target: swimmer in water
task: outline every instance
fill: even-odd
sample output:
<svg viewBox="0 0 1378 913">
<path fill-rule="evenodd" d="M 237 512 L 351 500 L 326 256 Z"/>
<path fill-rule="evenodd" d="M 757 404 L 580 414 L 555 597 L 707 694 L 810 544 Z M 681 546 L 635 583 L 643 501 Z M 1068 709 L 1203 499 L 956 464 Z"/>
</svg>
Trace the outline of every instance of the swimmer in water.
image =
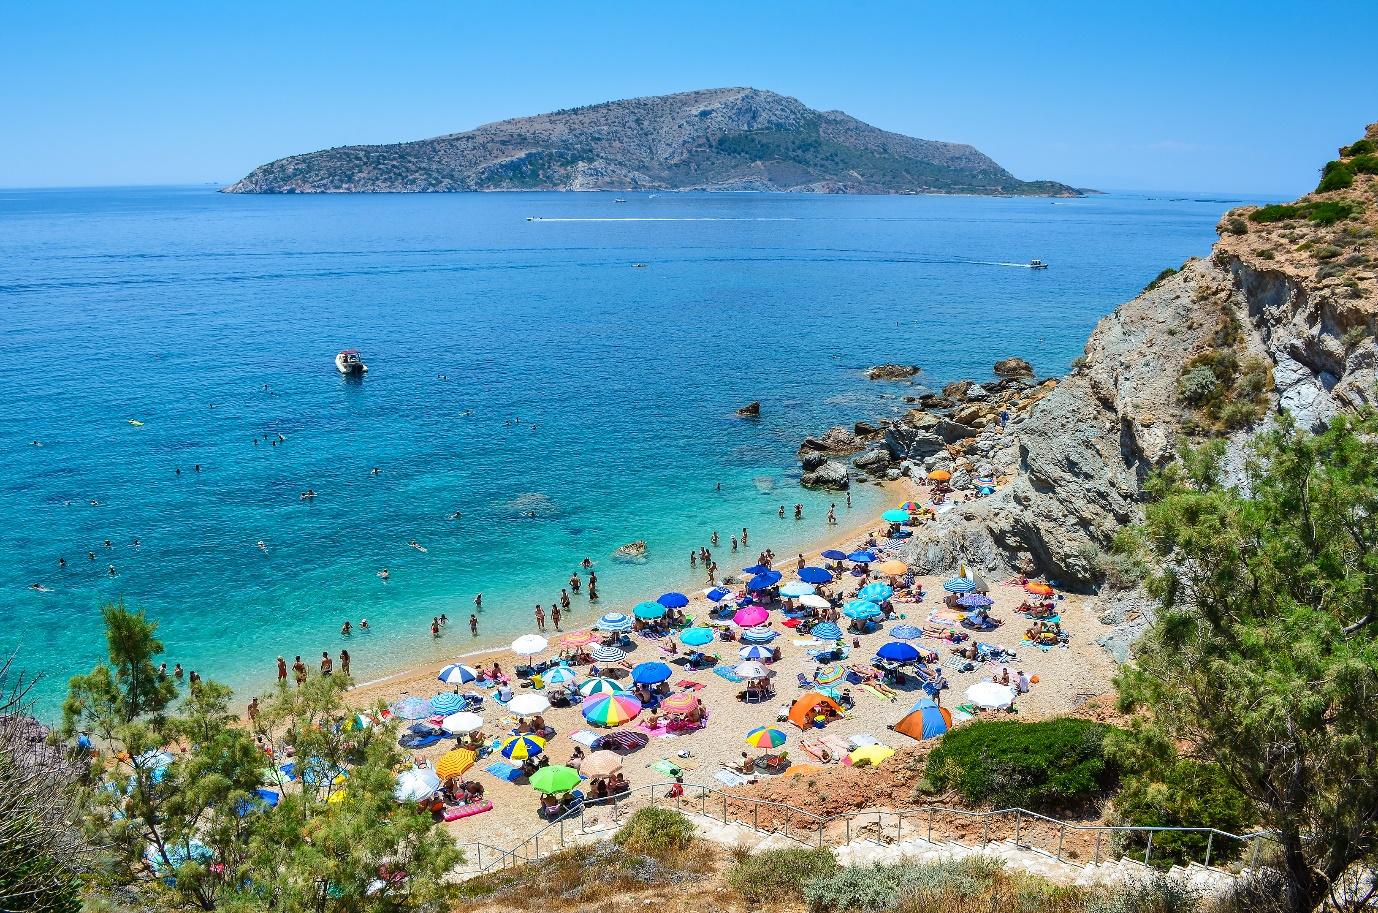
<svg viewBox="0 0 1378 913">
<path fill-rule="evenodd" d="M 390 578 L 390 574 L 387 568 L 383 567 L 377 574 L 378 577 L 387 582 Z"/>
<path fill-rule="evenodd" d="M 449 517 L 450 520 L 457 520 L 462 519 L 462 513 L 457 510 L 452 513 Z"/>
<path fill-rule="evenodd" d="M 370 475 L 372 476 L 376 476 L 380 474 L 380 471 L 378 467 L 371 468 Z"/>
<path fill-rule="evenodd" d="M 90 505 L 93 506 L 99 506 L 99 502 L 95 499 L 91 499 L 90 501 Z"/>
<path fill-rule="evenodd" d="M 43 446 L 42 442 L 37 440 L 31 441 L 31 446 L 37 447 L 41 447 Z"/>
<path fill-rule="evenodd" d="M 258 540 L 256 544 L 257 548 L 265 554 L 267 554 L 268 550 L 266 544 L 263 540 Z"/>
<path fill-rule="evenodd" d="M 51 592 L 47 587 L 39 583 L 35 583 L 30 585 L 29 589 L 39 592 Z"/>
<path fill-rule="evenodd" d="M 117 575 L 116 567 L 112 564 L 108 566 L 108 575 L 112 577 Z"/>
<path fill-rule="evenodd" d="M 359 625 L 359 629 L 361 633 L 367 633 L 369 630 L 369 624 L 367 618 L 362 618 Z"/>
<path fill-rule="evenodd" d="M 414 538 L 408 543 L 410 547 L 422 553 L 426 553 L 427 549 L 423 546 L 418 543 Z"/>
<path fill-rule="evenodd" d="M 67 564 L 64 557 L 59 556 L 58 562 L 59 568 L 65 569 Z"/>
</svg>

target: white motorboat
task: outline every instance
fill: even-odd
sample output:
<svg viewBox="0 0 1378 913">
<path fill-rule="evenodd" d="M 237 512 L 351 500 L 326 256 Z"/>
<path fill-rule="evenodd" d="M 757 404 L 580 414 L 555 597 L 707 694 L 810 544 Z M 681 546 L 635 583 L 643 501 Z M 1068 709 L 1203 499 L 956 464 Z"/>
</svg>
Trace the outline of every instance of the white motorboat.
<svg viewBox="0 0 1378 913">
<path fill-rule="evenodd" d="M 367 372 L 368 368 L 362 361 L 357 349 L 347 349 L 338 353 L 335 359 L 335 363 L 339 372 L 344 375 L 361 375 Z"/>
<path fill-rule="evenodd" d="M 1038 259 L 1033 259 L 1028 263 L 1028 268 L 1036 270 L 1044 269 L 1048 269 L 1048 264 Z"/>
</svg>

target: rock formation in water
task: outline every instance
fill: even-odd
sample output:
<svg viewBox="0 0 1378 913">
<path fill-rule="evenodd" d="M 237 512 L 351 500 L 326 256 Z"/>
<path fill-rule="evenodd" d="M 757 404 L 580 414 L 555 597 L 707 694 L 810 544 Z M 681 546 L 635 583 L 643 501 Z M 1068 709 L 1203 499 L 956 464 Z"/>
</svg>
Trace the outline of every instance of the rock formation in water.
<svg viewBox="0 0 1378 913">
<path fill-rule="evenodd" d="M 225 190 L 237 193 L 417 192 L 509 190 L 735 190 L 849 193 L 952 193 L 1075 196 L 1082 192 L 1053 181 L 1021 181 L 970 145 L 923 140 L 881 130 L 838 111 L 818 112 L 791 98 L 751 88 L 726 88 L 614 101 L 486 125 L 470 131 L 405 143 L 341 147 L 288 157 L 262 166 Z"/>
</svg>

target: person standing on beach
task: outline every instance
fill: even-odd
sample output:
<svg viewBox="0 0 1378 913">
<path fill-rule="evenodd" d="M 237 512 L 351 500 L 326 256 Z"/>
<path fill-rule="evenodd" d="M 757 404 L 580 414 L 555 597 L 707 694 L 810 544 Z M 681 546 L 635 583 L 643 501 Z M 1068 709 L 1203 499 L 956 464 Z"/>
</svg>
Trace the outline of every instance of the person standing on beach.
<svg viewBox="0 0 1378 913">
<path fill-rule="evenodd" d="M 477 637 L 478 635 L 478 620 L 476 614 L 471 614 L 469 621 L 472 636 Z"/>
<path fill-rule="evenodd" d="M 285 684 L 287 679 L 287 665 L 283 656 L 278 656 L 276 661 L 277 665 L 277 680 L 279 684 Z"/>
<path fill-rule="evenodd" d="M 307 668 L 302 660 L 300 655 L 296 655 L 294 663 L 292 667 L 297 688 L 305 684 L 307 677 Z"/>
<path fill-rule="evenodd" d="M 802 570 L 806 566 L 806 562 L 804 556 L 800 552 L 797 557 L 797 569 Z"/>
<path fill-rule="evenodd" d="M 534 612 L 538 632 L 544 632 L 545 628 L 545 614 L 541 604 L 536 604 Z"/>
<path fill-rule="evenodd" d="M 351 658 L 347 649 L 341 649 L 339 657 L 341 672 L 347 678 L 350 674 L 350 666 Z"/>
<path fill-rule="evenodd" d="M 560 607 L 556 605 L 552 605 L 551 610 L 551 619 L 555 629 L 557 632 L 561 630 L 560 626 L 562 613 Z"/>
<path fill-rule="evenodd" d="M 851 510 L 852 506 L 852 498 L 849 490 L 846 494 L 846 508 Z"/>
<path fill-rule="evenodd" d="M 256 722 L 259 710 L 259 701 L 257 697 L 253 697 L 250 701 L 247 707 L 247 717 L 252 722 Z"/>
</svg>

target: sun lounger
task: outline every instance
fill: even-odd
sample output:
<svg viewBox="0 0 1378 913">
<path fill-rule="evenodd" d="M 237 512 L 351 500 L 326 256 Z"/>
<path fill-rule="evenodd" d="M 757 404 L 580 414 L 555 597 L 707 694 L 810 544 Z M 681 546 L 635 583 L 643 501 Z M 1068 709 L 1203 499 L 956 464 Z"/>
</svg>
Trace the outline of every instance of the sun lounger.
<svg viewBox="0 0 1378 913">
<path fill-rule="evenodd" d="M 490 800 L 481 800 L 467 804 L 447 807 L 443 815 L 443 821 L 454 821 L 492 810 L 493 806 Z"/>
</svg>

